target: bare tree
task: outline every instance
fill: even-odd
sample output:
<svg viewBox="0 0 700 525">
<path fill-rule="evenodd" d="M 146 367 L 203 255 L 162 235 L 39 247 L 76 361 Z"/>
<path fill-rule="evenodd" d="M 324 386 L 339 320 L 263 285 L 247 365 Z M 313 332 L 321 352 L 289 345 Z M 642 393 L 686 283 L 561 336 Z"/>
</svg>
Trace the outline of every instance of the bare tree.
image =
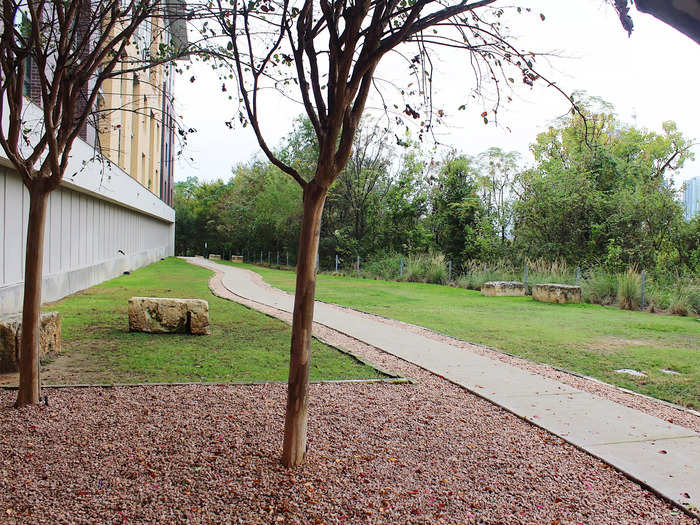
<svg viewBox="0 0 700 525">
<path fill-rule="evenodd" d="M 40 398 L 40 381 L 38 351 L 44 236 L 48 194 L 59 186 L 68 167 L 72 146 L 86 127 L 100 95 L 101 86 L 105 80 L 163 62 L 180 52 L 171 45 L 161 47 L 148 55 L 133 53 L 137 31 L 151 16 L 164 21 L 179 5 L 168 6 L 157 0 L 76 0 L 71 2 L 36 0 L 4 0 L 0 17 L 0 133 L 0 143 L 7 157 L 20 175 L 29 194 L 30 204 L 27 232 L 22 325 L 23 333 L 19 364 L 19 388 L 16 406 L 20 407 L 38 402 Z M 31 105 L 25 97 L 27 75 L 32 75 Z M 30 108 L 39 110 L 39 118 Z"/>
<path fill-rule="evenodd" d="M 433 0 L 264 0 L 253 2 L 234 0 L 225 3 L 218 0 L 218 8 L 214 13 L 228 41 L 227 46 L 216 50 L 217 55 L 230 59 L 242 107 L 238 116 L 241 122 L 252 127 L 262 150 L 272 163 L 296 180 L 303 189 L 303 215 L 299 244 L 288 392 L 282 462 L 289 467 L 302 463 L 306 454 L 309 366 L 316 277 L 315 272 L 321 219 L 328 190 L 351 157 L 354 136 L 371 92 L 380 85 L 392 86 L 392 78 L 379 79 L 375 74 L 381 61 L 391 53 L 413 79 L 397 90 L 410 99 L 393 106 L 379 93 L 385 111 L 397 122 L 414 121 L 421 133 L 430 132 L 434 120 L 444 113 L 432 105 L 433 60 L 429 51 L 437 47 L 465 51 L 466 69 L 474 71 L 474 94 L 486 83 L 494 87 L 493 113 L 483 113 L 484 120 L 495 115 L 507 86 L 521 82 L 530 86 L 541 76 L 533 69 L 535 54 L 523 52 L 508 42 L 502 20 L 504 9 L 495 6 L 496 0 L 448 2 Z M 313 176 L 305 176 L 270 150 L 261 125 L 262 111 L 270 105 L 261 102 L 263 90 L 277 88 L 287 96 L 301 102 L 317 136 L 318 156 Z M 517 9 L 524 14 L 531 9 Z"/>
</svg>

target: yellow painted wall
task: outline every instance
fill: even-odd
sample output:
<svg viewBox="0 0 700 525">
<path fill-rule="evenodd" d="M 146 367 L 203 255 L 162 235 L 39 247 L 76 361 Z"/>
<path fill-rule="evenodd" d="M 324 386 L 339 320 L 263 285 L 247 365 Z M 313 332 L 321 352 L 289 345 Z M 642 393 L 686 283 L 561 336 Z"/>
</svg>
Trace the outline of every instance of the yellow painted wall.
<svg viewBox="0 0 700 525">
<path fill-rule="evenodd" d="M 102 87 L 101 116 L 99 122 L 99 142 L 102 153 L 112 162 L 116 164 L 153 193 L 160 197 L 161 158 L 163 85 L 165 66 L 157 66 L 149 70 L 134 72 L 126 72 L 119 76 L 104 82 Z M 153 19 L 153 41 L 151 49 L 156 50 L 164 38 L 157 19 Z M 127 55 L 139 57 L 141 52 L 135 42 L 127 48 Z M 131 67 L 129 63 L 124 63 L 121 70 Z"/>
</svg>

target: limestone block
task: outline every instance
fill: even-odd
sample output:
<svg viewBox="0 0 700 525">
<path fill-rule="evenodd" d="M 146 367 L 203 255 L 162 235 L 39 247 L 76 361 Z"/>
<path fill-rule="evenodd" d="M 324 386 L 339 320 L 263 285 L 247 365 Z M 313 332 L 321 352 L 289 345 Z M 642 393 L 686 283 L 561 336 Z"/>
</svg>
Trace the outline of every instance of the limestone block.
<svg viewBox="0 0 700 525">
<path fill-rule="evenodd" d="M 580 286 L 576 286 L 559 284 L 535 284 L 533 286 L 532 293 L 533 299 L 544 302 L 563 303 L 580 303 L 582 299 Z"/>
<path fill-rule="evenodd" d="M 483 284 L 481 288 L 481 294 L 485 296 L 523 296 L 527 295 L 527 287 L 523 282 L 509 281 L 491 281 Z"/>
<path fill-rule="evenodd" d="M 204 300 L 190 299 L 141 297 L 134 297 L 129 300 L 128 314 L 129 318 L 129 330 L 150 333 L 190 333 L 203 335 L 209 333 L 208 303 Z"/>
<path fill-rule="evenodd" d="M 14 372 L 18 370 L 19 354 L 22 338 L 22 314 L 17 314 L 0 320 L 0 372 Z M 42 312 L 40 325 L 39 358 L 41 360 L 57 356 L 61 351 L 62 347 L 60 314 L 56 312 Z"/>
<path fill-rule="evenodd" d="M 209 315 L 208 302 L 204 300 L 194 299 L 187 299 L 187 307 L 190 318 L 190 322 L 189 326 L 191 335 L 207 335 L 210 333 L 209 322 Z"/>
<path fill-rule="evenodd" d="M 209 257 L 210 260 L 221 260 L 221 255 L 219 254 L 210 254 Z"/>
</svg>

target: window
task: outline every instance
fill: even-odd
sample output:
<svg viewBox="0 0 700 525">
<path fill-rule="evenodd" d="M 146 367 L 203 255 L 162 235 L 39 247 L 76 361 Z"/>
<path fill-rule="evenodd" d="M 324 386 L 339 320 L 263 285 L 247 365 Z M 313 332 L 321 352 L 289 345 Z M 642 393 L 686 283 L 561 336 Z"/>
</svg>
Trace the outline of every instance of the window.
<svg viewBox="0 0 700 525">
<path fill-rule="evenodd" d="M 148 18 L 142 22 L 138 29 L 138 39 L 142 57 L 145 60 L 149 59 L 151 55 L 151 48 L 153 41 L 153 31 L 152 24 L 151 20 Z"/>
</svg>

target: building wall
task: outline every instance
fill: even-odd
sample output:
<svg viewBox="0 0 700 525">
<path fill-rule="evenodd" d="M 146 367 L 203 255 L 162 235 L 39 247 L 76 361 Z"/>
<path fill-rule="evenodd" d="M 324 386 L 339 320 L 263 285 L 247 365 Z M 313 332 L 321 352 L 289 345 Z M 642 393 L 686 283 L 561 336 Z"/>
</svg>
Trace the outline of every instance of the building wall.
<svg viewBox="0 0 700 525">
<path fill-rule="evenodd" d="M 687 220 L 691 220 L 696 214 L 700 213 L 700 176 L 697 176 L 685 182 L 684 196 L 685 214 Z"/>
<path fill-rule="evenodd" d="M 172 119 L 164 110 L 171 100 L 172 65 L 160 65 L 144 71 L 126 71 L 121 75 L 105 81 L 102 87 L 101 109 L 105 110 L 98 121 L 100 150 L 108 158 L 155 195 L 168 202 L 168 196 L 162 194 L 163 144 L 165 133 L 164 127 L 172 126 Z M 161 19 L 153 17 L 142 24 L 126 51 L 129 56 L 144 59 L 156 52 L 161 44 L 169 44 L 169 32 Z M 168 150 L 169 160 L 173 152 Z M 126 62 L 127 69 L 132 66 Z"/>
<path fill-rule="evenodd" d="M 125 207 L 66 187 L 61 187 L 50 194 L 45 228 L 43 301 L 53 301 L 106 280 L 173 254 L 173 223 Z M 19 176 L 13 170 L 0 166 L 0 315 L 21 311 L 23 293 L 24 263 L 29 196 Z"/>
</svg>

